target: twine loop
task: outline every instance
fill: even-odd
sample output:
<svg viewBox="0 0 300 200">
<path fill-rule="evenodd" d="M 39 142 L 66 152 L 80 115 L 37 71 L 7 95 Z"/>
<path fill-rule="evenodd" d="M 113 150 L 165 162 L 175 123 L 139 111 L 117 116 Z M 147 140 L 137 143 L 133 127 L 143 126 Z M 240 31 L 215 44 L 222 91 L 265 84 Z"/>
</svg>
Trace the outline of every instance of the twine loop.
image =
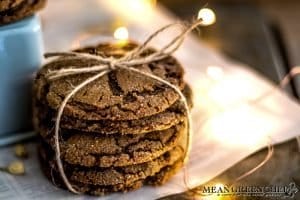
<svg viewBox="0 0 300 200">
<path fill-rule="evenodd" d="M 71 97 L 88 84 L 102 77 L 106 74 L 117 69 L 123 69 L 145 76 L 161 83 L 171 88 L 179 95 L 180 99 L 184 106 L 188 120 L 187 128 L 188 130 L 186 147 L 183 158 L 185 164 L 187 161 L 191 146 L 191 116 L 186 98 L 178 87 L 159 77 L 151 73 L 141 71 L 133 66 L 145 64 L 164 59 L 174 53 L 181 45 L 186 35 L 202 23 L 202 19 L 198 19 L 188 26 L 181 22 L 170 24 L 159 29 L 147 38 L 144 43 L 131 51 L 121 58 L 105 57 L 98 55 L 93 55 L 85 53 L 71 52 L 60 52 L 46 53 L 44 58 L 55 57 L 59 56 L 60 59 L 70 60 L 75 58 L 85 60 L 90 60 L 97 61 L 99 64 L 89 67 L 79 67 L 65 66 L 68 68 L 63 68 L 58 70 L 48 71 L 45 76 L 49 80 L 53 80 L 72 75 L 90 73 L 95 73 L 78 85 L 74 87 L 72 91 L 64 98 L 58 110 L 56 120 L 54 133 L 55 147 L 55 156 L 58 169 L 61 176 L 67 188 L 73 193 L 80 194 L 80 192 L 73 187 L 66 176 L 61 159 L 61 155 L 59 141 L 59 136 L 60 124 L 64 109 Z M 184 27 L 178 35 L 172 38 L 170 42 L 156 52 L 153 52 L 145 56 L 140 56 L 145 50 L 150 42 L 162 32 L 176 25 L 179 25 Z"/>
</svg>

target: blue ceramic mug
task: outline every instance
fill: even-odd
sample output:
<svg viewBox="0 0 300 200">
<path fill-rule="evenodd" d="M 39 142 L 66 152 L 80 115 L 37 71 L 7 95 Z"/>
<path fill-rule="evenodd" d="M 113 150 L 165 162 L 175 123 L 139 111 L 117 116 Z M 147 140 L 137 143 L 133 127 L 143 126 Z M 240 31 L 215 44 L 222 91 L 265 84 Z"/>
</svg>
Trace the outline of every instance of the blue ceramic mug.
<svg viewBox="0 0 300 200">
<path fill-rule="evenodd" d="M 5 134 L 24 131 L 31 128 L 31 85 L 34 73 L 41 65 L 43 50 L 43 46 L 41 28 L 40 22 L 38 16 L 32 16 L 11 24 L 0 26 L 0 136 Z"/>
</svg>

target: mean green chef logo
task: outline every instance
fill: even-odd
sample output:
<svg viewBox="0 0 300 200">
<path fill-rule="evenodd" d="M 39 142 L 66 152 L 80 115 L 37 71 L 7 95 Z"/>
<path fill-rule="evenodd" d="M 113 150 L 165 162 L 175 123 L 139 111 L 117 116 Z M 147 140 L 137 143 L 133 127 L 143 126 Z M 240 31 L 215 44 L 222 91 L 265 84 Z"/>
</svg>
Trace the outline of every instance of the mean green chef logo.
<svg viewBox="0 0 300 200">
<path fill-rule="evenodd" d="M 217 184 L 213 186 L 204 186 L 201 191 L 202 195 L 207 196 L 213 195 L 222 196 L 250 196 L 271 197 L 279 197 L 283 199 L 290 198 L 294 198 L 296 193 L 299 191 L 297 185 L 293 182 L 287 185 L 282 185 L 260 186 L 246 186 L 242 185 L 238 186 L 228 186 L 221 184 Z"/>
</svg>

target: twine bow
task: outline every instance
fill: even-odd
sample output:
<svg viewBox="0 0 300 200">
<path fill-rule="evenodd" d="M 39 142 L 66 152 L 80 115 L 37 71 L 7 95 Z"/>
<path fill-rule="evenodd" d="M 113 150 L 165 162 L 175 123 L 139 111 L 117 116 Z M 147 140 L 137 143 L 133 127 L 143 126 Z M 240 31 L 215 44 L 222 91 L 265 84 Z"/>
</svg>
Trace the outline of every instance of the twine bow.
<svg viewBox="0 0 300 200">
<path fill-rule="evenodd" d="M 80 193 L 71 184 L 65 174 L 60 156 L 61 156 L 59 141 L 59 132 L 61 119 L 64 109 L 71 97 L 77 93 L 81 89 L 90 83 L 116 69 L 124 69 L 150 78 L 164 84 L 173 89 L 180 97 L 180 99 L 184 106 L 188 117 L 188 130 L 186 146 L 184 157 L 184 164 L 187 161 L 191 146 L 191 117 L 187 101 L 184 95 L 176 86 L 157 76 L 147 72 L 141 71 L 133 67 L 137 65 L 145 64 L 164 59 L 174 53 L 182 44 L 186 35 L 203 22 L 200 18 L 193 23 L 186 27 L 182 22 L 167 25 L 159 29 L 147 38 L 144 43 L 131 51 L 121 58 L 105 57 L 85 53 L 67 52 L 60 52 L 46 53 L 45 58 L 61 56 L 64 59 L 72 59 L 76 58 L 92 60 L 96 61 L 101 64 L 90 67 L 72 68 L 72 66 L 68 66 L 68 68 L 61 69 L 48 72 L 45 76 L 48 80 L 53 80 L 72 75 L 87 73 L 96 73 L 75 87 L 64 99 L 59 107 L 56 119 L 54 139 L 55 139 L 55 156 L 58 169 L 63 180 L 68 189 L 72 192 L 78 194 Z M 158 51 L 142 57 L 141 55 L 145 50 L 150 42 L 157 36 L 164 31 L 176 25 L 179 25 L 184 27 L 178 35 Z"/>
</svg>

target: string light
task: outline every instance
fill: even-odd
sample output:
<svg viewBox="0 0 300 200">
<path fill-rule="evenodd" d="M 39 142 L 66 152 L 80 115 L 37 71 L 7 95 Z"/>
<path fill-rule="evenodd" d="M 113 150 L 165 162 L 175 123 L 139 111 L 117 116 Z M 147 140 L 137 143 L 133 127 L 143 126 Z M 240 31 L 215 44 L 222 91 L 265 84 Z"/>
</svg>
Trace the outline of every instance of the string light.
<svg viewBox="0 0 300 200">
<path fill-rule="evenodd" d="M 128 40 L 129 36 L 129 32 L 128 32 L 127 28 L 122 26 L 123 27 L 118 27 L 114 32 L 114 38 L 118 40 L 124 41 Z"/>
<path fill-rule="evenodd" d="M 198 15 L 198 19 L 202 18 L 201 19 L 203 20 L 202 25 L 207 26 L 214 24 L 216 21 L 216 16 L 214 12 L 214 11 L 208 8 L 203 8 L 199 10 Z"/>
</svg>

